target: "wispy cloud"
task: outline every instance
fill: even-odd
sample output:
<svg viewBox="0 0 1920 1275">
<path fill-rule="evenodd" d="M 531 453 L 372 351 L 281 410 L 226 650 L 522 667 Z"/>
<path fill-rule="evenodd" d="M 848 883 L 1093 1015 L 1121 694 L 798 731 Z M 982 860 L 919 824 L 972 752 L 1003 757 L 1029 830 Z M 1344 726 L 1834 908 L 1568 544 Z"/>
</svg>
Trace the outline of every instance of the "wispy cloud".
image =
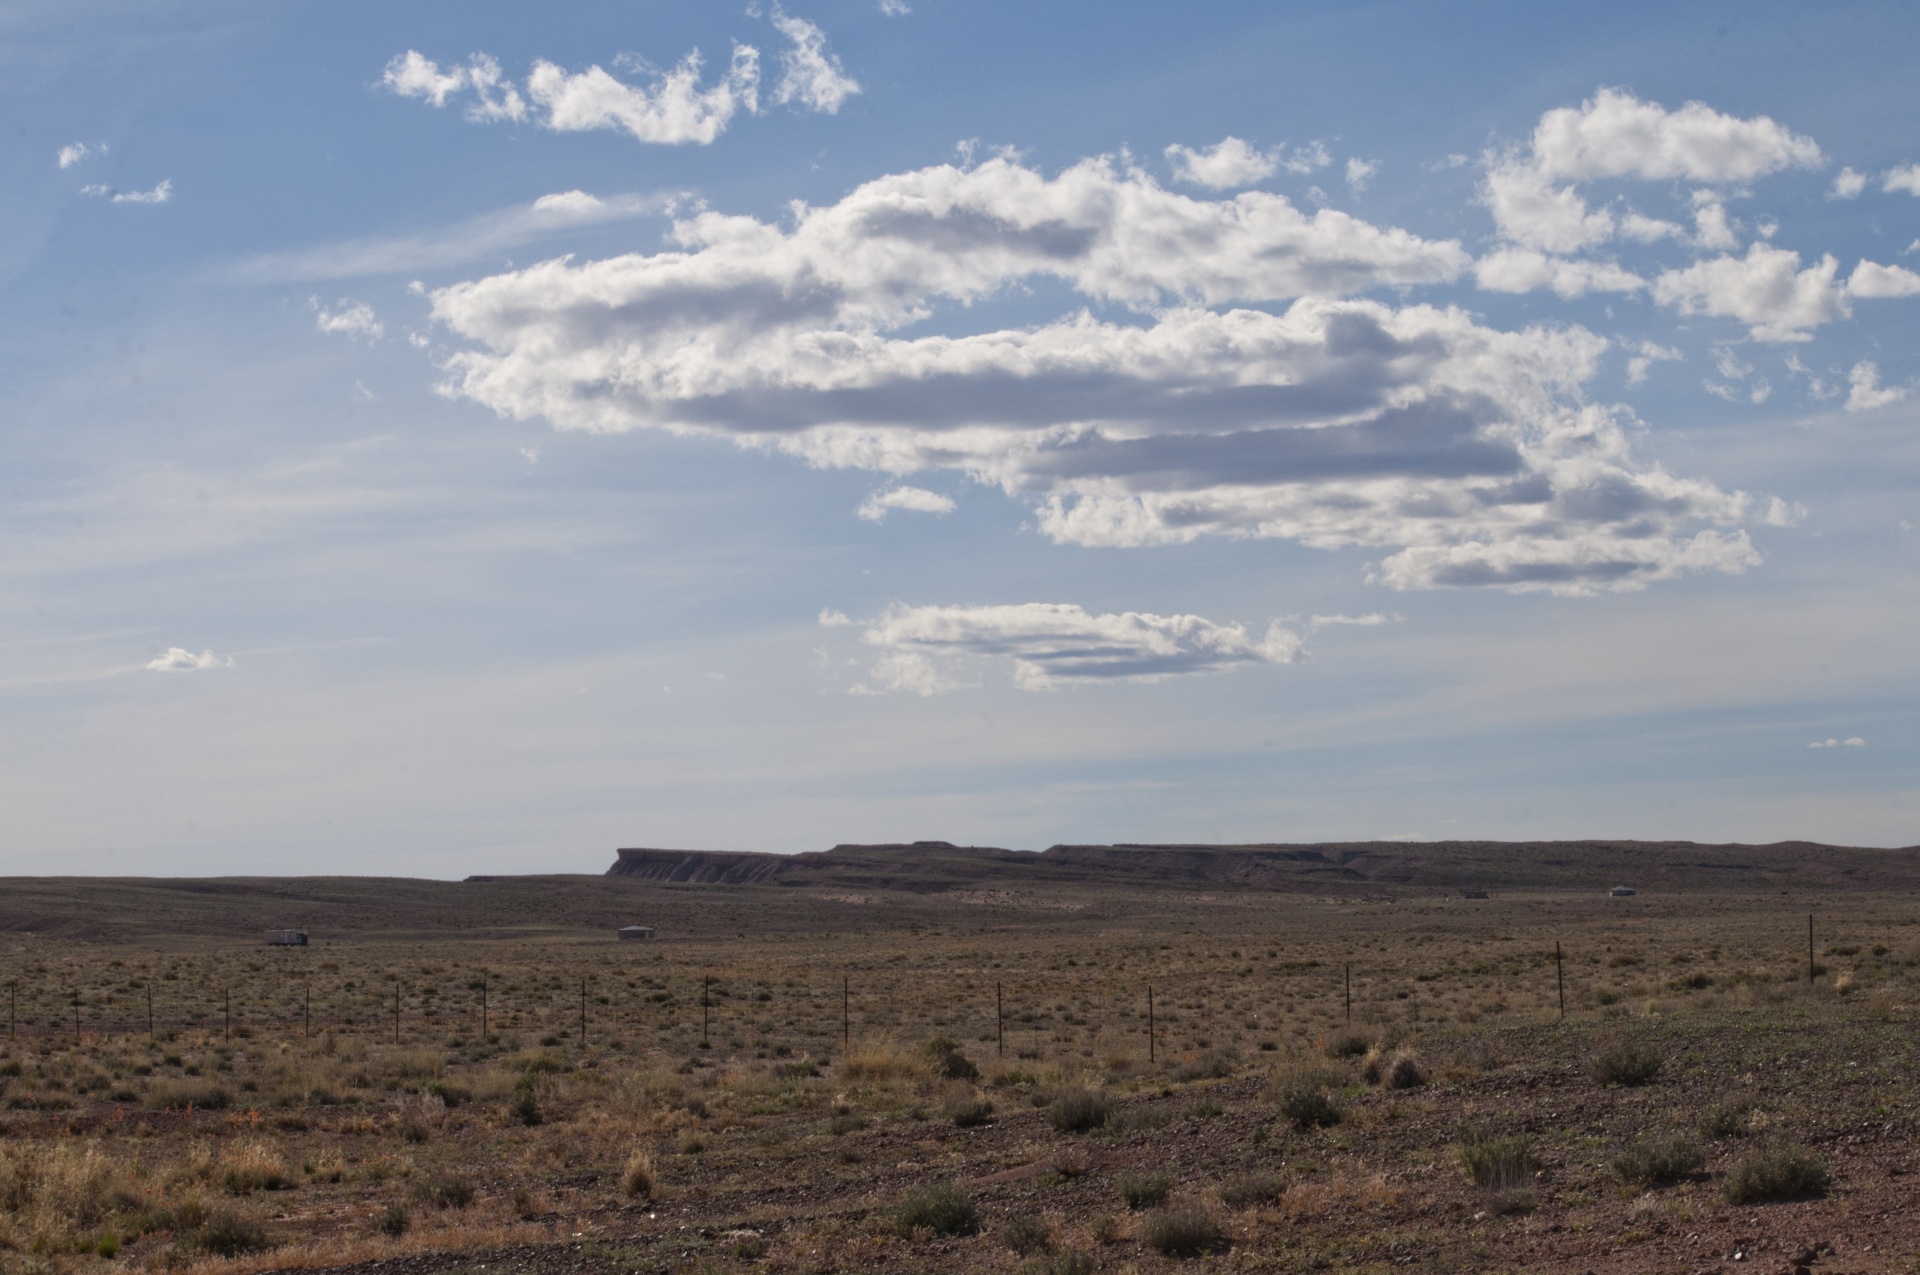
<svg viewBox="0 0 1920 1275">
<path fill-rule="evenodd" d="M 92 184 L 81 188 L 81 194 L 96 197 L 103 197 L 116 204 L 164 204 L 171 200 L 173 182 L 169 179 L 163 179 L 152 189 L 144 191 L 124 191 L 105 184 Z"/>
<path fill-rule="evenodd" d="M 167 652 L 151 661 L 144 667 L 148 670 L 164 672 L 204 670 L 218 668 L 234 667 L 235 660 L 231 655 L 221 656 L 208 649 L 197 653 L 178 647 L 170 647 Z"/>
<path fill-rule="evenodd" d="M 1012 664 L 1014 686 L 1031 692 L 1074 683 L 1122 681 L 1148 682 L 1251 665 L 1292 663 L 1302 652 L 1299 636 L 1275 623 L 1261 636 L 1252 636 L 1242 624 L 1219 624 L 1194 615 L 1164 616 L 1141 612 L 1096 615 L 1072 604 L 1030 603 L 982 606 L 895 606 L 862 633 L 862 642 L 881 651 L 869 673 L 877 688 L 930 696 L 969 686 L 970 664 L 1003 658 Z M 867 694 L 875 688 L 863 683 L 851 689 Z"/>
<path fill-rule="evenodd" d="M 57 153 L 58 167 L 62 169 L 73 167 L 93 155 L 107 153 L 109 147 L 105 142 L 97 143 L 75 142 L 62 147 Z"/>
<path fill-rule="evenodd" d="M 836 113 L 845 100 L 861 91 L 860 85 L 845 72 L 838 57 L 827 50 L 825 34 L 813 22 L 784 13 L 776 4 L 771 13 L 772 24 L 790 41 L 790 47 L 780 54 L 784 74 L 775 89 L 774 100 L 779 104 L 797 103 L 813 111 L 830 114 Z"/>
<path fill-rule="evenodd" d="M 1866 742 L 1863 738 L 1855 736 L 1844 739 L 1829 738 L 1823 741 L 1817 741 L 1807 744 L 1808 749 L 1826 749 L 1840 747 L 1866 747 Z"/>
<path fill-rule="evenodd" d="M 865 520 L 877 522 L 882 521 L 890 510 L 912 511 L 942 515 L 952 512 L 956 507 L 955 500 L 942 494 L 911 486 L 898 486 L 873 493 L 858 509 L 858 516 Z"/>
<path fill-rule="evenodd" d="M 351 240 L 247 258 L 228 267 L 224 274 L 239 281 L 265 283 L 351 278 L 414 272 L 460 264 L 534 242 L 551 234 L 655 214 L 673 205 L 675 195 L 627 193 L 599 196 L 571 189 L 441 228 L 411 235 Z"/>
<path fill-rule="evenodd" d="M 342 298 L 333 309 L 325 308 L 317 297 L 309 297 L 309 307 L 314 311 L 316 328 L 324 333 L 345 335 L 352 338 L 376 341 L 384 335 L 384 328 L 371 306 L 365 303 Z"/>
</svg>

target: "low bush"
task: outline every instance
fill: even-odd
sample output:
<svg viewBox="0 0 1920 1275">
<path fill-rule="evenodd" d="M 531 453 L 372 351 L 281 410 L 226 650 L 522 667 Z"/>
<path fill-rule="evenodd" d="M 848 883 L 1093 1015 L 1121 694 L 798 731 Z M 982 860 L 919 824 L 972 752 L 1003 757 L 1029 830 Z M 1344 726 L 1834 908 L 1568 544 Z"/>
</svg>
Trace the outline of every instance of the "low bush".
<svg viewBox="0 0 1920 1275">
<path fill-rule="evenodd" d="M 1091 1254 L 1074 1250 L 1048 1253 L 1033 1257 L 1022 1263 L 1016 1269 L 1017 1275 L 1093 1275 L 1095 1264 Z"/>
<path fill-rule="evenodd" d="M 1069 1133 L 1086 1133 L 1106 1124 L 1113 1115 L 1111 1101 L 1103 1093 L 1077 1087 L 1059 1091 L 1048 1106 L 1048 1117 L 1055 1131 Z"/>
<path fill-rule="evenodd" d="M 888 1220 L 896 1234 L 909 1238 L 916 1230 L 927 1229 L 938 1235 L 955 1236 L 973 1233 L 977 1228 L 977 1211 L 971 1197 L 949 1181 L 924 1187 L 903 1198 L 890 1212 Z"/>
<path fill-rule="evenodd" d="M 392 1203 L 375 1216 L 375 1229 L 391 1238 L 398 1239 L 408 1230 L 411 1224 L 411 1215 L 404 1205 L 397 1203 Z"/>
<path fill-rule="evenodd" d="M 956 1127 L 967 1128 L 987 1125 L 994 1111 L 994 1104 L 989 1100 L 975 1095 L 956 1099 L 948 1103 L 944 1111 L 945 1117 Z"/>
<path fill-rule="evenodd" d="M 962 1052 L 955 1041 L 940 1035 L 927 1042 L 923 1050 L 936 1075 L 946 1079 L 971 1081 L 980 1078 L 979 1068 Z"/>
<path fill-rule="evenodd" d="M 420 1186 L 419 1192 L 422 1202 L 437 1209 L 463 1209 L 471 1205 L 475 1197 L 475 1187 L 466 1179 L 450 1173 L 437 1173 L 427 1178 Z"/>
<path fill-rule="evenodd" d="M 1395 1056 L 1385 1070 L 1383 1079 L 1388 1088 L 1403 1090 L 1424 1086 L 1427 1082 L 1427 1074 L 1415 1056 L 1406 1051 Z"/>
<path fill-rule="evenodd" d="M 1300 1077 L 1281 1087 L 1277 1102 L 1278 1111 L 1297 1129 L 1303 1131 L 1317 1127 L 1330 1127 L 1339 1123 L 1343 1114 L 1337 1103 L 1313 1077 Z"/>
<path fill-rule="evenodd" d="M 652 1198 L 657 1185 L 654 1168 L 650 1156 L 643 1150 L 635 1150 L 626 1160 L 621 1177 L 621 1189 L 630 1198 L 644 1200 Z"/>
<path fill-rule="evenodd" d="M 1188 1206 L 1154 1211 L 1145 1218 L 1140 1229 L 1140 1236 L 1144 1245 L 1165 1256 L 1179 1258 L 1197 1257 L 1224 1247 L 1226 1242 L 1226 1233 L 1217 1219 L 1204 1208 Z"/>
<path fill-rule="evenodd" d="M 1015 1253 L 1026 1255 L 1048 1249 L 1052 1246 L 1051 1229 L 1043 1219 L 1029 1214 L 1019 1214 L 1008 1220 L 1002 1227 L 999 1234 L 1002 1242 Z"/>
<path fill-rule="evenodd" d="M 1671 1185 L 1697 1173 L 1705 1162 L 1705 1154 L 1697 1144 L 1685 1136 L 1676 1136 L 1665 1139 L 1650 1141 L 1636 1141 L 1616 1156 L 1611 1165 L 1613 1173 L 1627 1184 L 1643 1187 Z"/>
<path fill-rule="evenodd" d="M 1288 1180 L 1278 1173 L 1257 1172 L 1232 1179 L 1221 1187 L 1219 1192 L 1222 1202 L 1230 1208 L 1242 1208 L 1274 1202 L 1284 1195 L 1288 1187 Z"/>
<path fill-rule="evenodd" d="M 1745 1102 L 1731 1102 L 1710 1105 L 1700 1114 L 1698 1128 L 1702 1136 L 1718 1139 L 1744 1135 L 1747 1131 L 1751 1107 Z"/>
<path fill-rule="evenodd" d="M 217 1083 L 209 1080 L 185 1078 L 159 1081 L 152 1086 L 146 1097 L 146 1106 L 156 1110 L 184 1110 L 188 1108 L 211 1110 L 225 1109 L 231 1104 L 231 1097 L 227 1090 Z"/>
<path fill-rule="evenodd" d="M 1730 1169 L 1723 1185 L 1723 1193 L 1728 1202 L 1739 1206 L 1824 1196 L 1831 1184 L 1831 1173 L 1824 1161 L 1802 1149 L 1782 1145 L 1759 1149 L 1741 1157 Z"/>
<path fill-rule="evenodd" d="M 236 1211 L 218 1209 L 209 1211 L 189 1235 L 191 1246 L 213 1256 L 230 1258 L 271 1248 L 271 1242 L 263 1227 L 256 1221 Z"/>
<path fill-rule="evenodd" d="M 1325 1046 L 1325 1051 L 1328 1056 L 1334 1058 L 1350 1058 L 1364 1056 L 1373 1046 L 1373 1042 L 1367 1034 L 1355 1031 L 1343 1031 L 1329 1038 Z"/>
<path fill-rule="evenodd" d="M 1514 1191 L 1531 1182 L 1538 1167 L 1533 1155 L 1532 1140 L 1525 1135 L 1498 1135 L 1484 1125 L 1468 1125 L 1461 1130 L 1460 1157 L 1462 1167 L 1477 1187 L 1500 1192 Z"/>
<path fill-rule="evenodd" d="M 1159 1207 L 1165 1204 L 1173 1185 L 1170 1176 L 1163 1174 L 1123 1174 L 1116 1180 L 1116 1187 L 1126 1208 L 1134 1211 Z"/>
<path fill-rule="evenodd" d="M 1589 1061 L 1589 1076 L 1598 1084 L 1634 1087 L 1647 1084 L 1656 1079 L 1664 1067 L 1664 1057 L 1651 1045 L 1626 1042 L 1615 1042 L 1599 1048 Z"/>
<path fill-rule="evenodd" d="M 1181 1082 L 1191 1082 L 1209 1079 L 1222 1079 L 1232 1076 L 1237 1069 L 1237 1058 L 1230 1050 L 1210 1050 L 1178 1065 L 1174 1071 L 1174 1080 Z"/>
</svg>

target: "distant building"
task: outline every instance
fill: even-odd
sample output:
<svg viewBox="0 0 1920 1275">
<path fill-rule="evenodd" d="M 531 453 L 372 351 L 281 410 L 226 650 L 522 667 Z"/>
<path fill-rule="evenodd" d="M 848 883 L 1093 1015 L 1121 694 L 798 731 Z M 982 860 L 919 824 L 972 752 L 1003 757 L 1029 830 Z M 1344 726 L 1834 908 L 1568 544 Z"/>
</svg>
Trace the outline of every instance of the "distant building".
<svg viewBox="0 0 1920 1275">
<path fill-rule="evenodd" d="M 641 925 L 631 925 L 620 928 L 617 932 L 619 941 L 647 941 L 654 938 L 655 931 L 654 927 Z"/>
<path fill-rule="evenodd" d="M 308 933 L 303 930 L 271 930 L 266 932 L 266 944 L 274 946 L 290 946 L 304 947 L 308 945 Z"/>
<path fill-rule="evenodd" d="M 1485 900 L 1490 898 L 1489 893 L 1484 890 L 1464 890 L 1462 893 L 1462 898 L 1468 900 Z"/>
<path fill-rule="evenodd" d="M 1633 887 L 1622 885 L 1617 885 L 1609 891 L 1611 897 L 1627 897 L 1634 896 L 1637 892 Z"/>
</svg>

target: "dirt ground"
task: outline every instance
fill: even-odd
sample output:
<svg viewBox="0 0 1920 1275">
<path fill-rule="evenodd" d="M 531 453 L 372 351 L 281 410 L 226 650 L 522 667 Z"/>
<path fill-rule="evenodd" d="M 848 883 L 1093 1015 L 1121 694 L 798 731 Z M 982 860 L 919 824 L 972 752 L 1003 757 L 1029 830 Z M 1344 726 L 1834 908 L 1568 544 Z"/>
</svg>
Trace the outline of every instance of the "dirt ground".
<svg viewBox="0 0 1920 1275">
<path fill-rule="evenodd" d="M 640 946 L 550 924 L 463 940 L 351 935 L 293 952 L 234 942 L 14 937 L 1 948 L 15 1032 L 0 1059 L 0 1270 L 43 1273 L 115 1270 L 674 1271 L 1020 1270 L 1035 1275 L 1154 1270 L 1663 1272 L 1920 1270 L 1914 1008 L 1920 1001 L 1920 911 L 1897 895 L 1599 897 L 1561 893 L 1375 898 L 1102 889 L 822 897 L 624 883 L 668 937 Z M 1767 1202 L 1729 1203 L 1736 1182 L 1783 1161 L 1813 1168 Z M 938 1185 L 960 1213 L 912 1212 L 919 1194 Z M 1632 1156 L 1650 1147 L 1674 1161 L 1650 1178 Z M 680 938 L 667 920 L 683 902 L 701 932 Z M 1475 1184 L 1475 1147 L 1506 1166 Z M 1638 1058 L 1633 1084 L 1597 1063 Z"/>
</svg>

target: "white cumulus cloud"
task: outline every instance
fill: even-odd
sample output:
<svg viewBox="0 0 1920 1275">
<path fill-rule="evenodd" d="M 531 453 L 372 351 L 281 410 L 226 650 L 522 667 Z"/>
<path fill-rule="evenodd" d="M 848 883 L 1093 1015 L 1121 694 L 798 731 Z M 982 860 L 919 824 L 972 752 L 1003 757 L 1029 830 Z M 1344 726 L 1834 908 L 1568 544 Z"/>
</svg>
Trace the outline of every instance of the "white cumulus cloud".
<svg viewBox="0 0 1920 1275">
<path fill-rule="evenodd" d="M 861 519 L 878 522 L 883 520 L 890 510 L 921 512 L 942 515 L 952 512 L 956 507 L 955 501 L 946 495 L 911 486 L 896 486 L 871 494 L 858 510 L 858 515 Z"/>
<path fill-rule="evenodd" d="M 106 153 L 109 149 L 106 143 L 97 143 L 75 142 L 60 148 L 56 156 L 59 169 L 66 169 L 78 164 L 93 155 Z"/>
<path fill-rule="evenodd" d="M 783 75 L 775 89 L 774 100 L 781 104 L 796 102 L 814 111 L 835 114 L 847 98 L 861 92 L 860 85 L 845 73 L 839 59 L 826 49 L 826 36 L 815 23 L 784 13 L 776 4 L 771 13 L 772 24 L 791 42 L 791 47 L 780 54 Z"/>
<path fill-rule="evenodd" d="M 1849 167 L 1843 167 L 1835 177 L 1829 191 L 1829 196 L 1834 199 L 1849 200 L 1857 197 L 1863 192 L 1868 182 L 1868 176 Z"/>
<path fill-rule="evenodd" d="M 1257 637 L 1240 624 L 1219 624 L 1194 615 L 1163 616 L 1141 612 L 1094 614 L 1072 604 L 1027 603 L 983 606 L 894 606 L 868 627 L 860 640 L 881 651 L 869 674 L 881 688 L 931 695 L 965 686 L 968 667 L 982 660 L 1003 659 L 1012 662 L 1014 686 L 1035 692 L 1074 683 L 1113 681 L 1153 682 L 1180 675 L 1222 671 L 1252 664 L 1289 664 L 1301 654 L 1300 636 L 1275 623 Z"/>
<path fill-rule="evenodd" d="M 1570 253 L 1602 243 L 1621 229 L 1621 222 L 1610 210 L 1589 208 L 1580 184 L 1603 179 L 1686 181 L 1713 185 L 1742 184 L 1787 168 L 1817 166 L 1824 161 L 1817 144 L 1764 116 L 1742 119 L 1691 101 L 1675 112 L 1617 89 L 1603 89 L 1579 107 L 1551 109 L 1540 118 L 1529 145 L 1490 156 L 1481 195 L 1505 239 L 1547 252 Z M 1721 226 L 1704 227 L 1715 247 Z M 1643 224 L 1636 228 L 1641 235 L 1653 227 Z"/>
<path fill-rule="evenodd" d="M 1682 269 L 1664 271 L 1654 280 L 1654 299 L 1684 314 L 1732 317 L 1748 325 L 1753 338 L 1768 342 L 1809 341 L 1811 328 L 1852 314 L 1846 287 L 1835 282 L 1839 263 L 1830 254 L 1802 270 L 1799 253 L 1755 242 L 1743 258 L 1724 254 Z"/>
<path fill-rule="evenodd" d="M 171 200 L 172 186 L 171 179 L 163 179 L 154 188 L 144 191 L 122 191 L 106 184 L 91 184 L 82 188 L 80 193 L 90 196 L 108 198 L 110 202 L 117 204 L 142 204 L 155 205 L 167 203 Z"/>
<path fill-rule="evenodd" d="M 1164 151 L 1176 180 L 1190 184 L 1216 189 L 1237 188 L 1255 183 L 1273 175 L 1280 163 L 1275 153 L 1259 151 L 1246 141 L 1233 136 L 1227 136 L 1211 147 L 1195 149 L 1179 144 L 1169 145 Z"/>
<path fill-rule="evenodd" d="M 316 329 L 324 333 L 345 335 L 351 338 L 377 340 L 384 335 L 384 327 L 369 304 L 342 298 L 333 309 L 325 308 L 317 297 L 309 297 L 309 308 L 314 312 Z"/>
<path fill-rule="evenodd" d="M 1847 290 L 1853 296 L 1870 299 L 1899 298 L 1920 295 L 1920 275 L 1903 267 L 1883 265 L 1865 260 L 1858 263 L 1847 283 Z"/>
<path fill-rule="evenodd" d="M 196 654 L 184 648 L 170 647 L 166 653 L 150 661 L 145 668 L 154 671 L 190 671 L 229 667 L 234 665 L 234 657 L 217 655 L 209 649 Z"/>
<path fill-rule="evenodd" d="M 1508 247 L 1492 252 L 1474 264 L 1475 280 L 1481 288 L 1491 291 L 1522 293 L 1547 287 L 1563 298 L 1572 299 L 1594 291 L 1633 292 L 1647 287 L 1646 280 L 1614 263 L 1553 256 L 1528 248 Z"/>
<path fill-rule="evenodd" d="M 1866 747 L 1866 741 L 1860 737 L 1850 737 L 1844 740 L 1831 738 L 1821 741 L 1814 741 L 1807 746 L 1811 749 L 1821 749 L 1841 747 Z"/>
<path fill-rule="evenodd" d="M 880 177 L 829 206 L 796 208 L 784 224 L 701 209 L 673 223 L 670 250 L 581 263 L 560 259 L 435 291 L 434 316 L 468 345 L 450 358 L 448 390 L 518 419 L 544 418 L 562 429 L 700 432 L 785 451 L 816 464 L 893 474 L 955 470 L 1031 503 L 1040 532 L 1059 542 L 1118 546 L 1184 542 L 1205 536 L 1284 538 L 1327 549 L 1356 546 L 1385 550 L 1370 577 L 1396 588 L 1480 585 L 1574 593 L 1629 588 L 1691 570 L 1741 571 L 1759 560 L 1742 529 L 1750 499 L 1634 459 L 1630 414 L 1583 400 L 1608 342 L 1581 327 L 1487 328 L 1461 309 L 1388 304 L 1349 295 L 1381 286 L 1452 281 L 1469 263 L 1462 249 L 1324 209 L 1307 216 L 1282 196 L 1256 191 L 1215 199 L 1188 198 L 1113 158 L 1088 159 L 1053 177 L 1005 157 Z M 1058 280 L 1091 302 L 1133 308 L 1133 319 L 1074 309 L 1047 323 L 964 335 L 899 335 L 943 305 L 984 299 L 1038 277 Z"/>
<path fill-rule="evenodd" d="M 622 130 L 641 142 L 660 144 L 712 143 L 738 112 L 758 109 L 759 53 L 753 46 L 736 45 L 727 72 L 712 85 L 701 87 L 702 57 L 695 49 L 650 86 L 628 85 L 596 65 L 574 75 L 553 63 L 537 59 L 527 81 L 528 96 L 546 112 L 543 125 L 556 131 Z"/>
<path fill-rule="evenodd" d="M 1920 164 L 1909 163 L 1895 167 L 1884 175 L 1883 190 L 1888 193 L 1903 192 L 1920 197 Z"/>
<path fill-rule="evenodd" d="M 1880 386 L 1878 366 L 1872 361 L 1862 361 L 1855 364 L 1849 374 L 1849 392 L 1844 407 L 1849 411 L 1866 411 L 1889 405 L 1907 398 L 1908 390 L 1904 387 L 1884 387 Z"/>
<path fill-rule="evenodd" d="M 453 65 L 444 69 L 414 49 L 391 59 L 383 73 L 382 84 L 397 95 L 425 100 L 436 108 L 444 106 L 452 96 L 470 91 L 474 96 L 466 112 L 468 118 L 480 122 L 507 121 L 517 122 L 527 118 L 527 106 L 517 87 L 504 76 L 496 59 L 484 53 L 473 53 L 465 65 Z"/>
<path fill-rule="evenodd" d="M 1346 164 L 1346 180 L 1349 188 L 1357 194 L 1364 191 L 1377 171 L 1377 164 L 1355 157 L 1350 157 Z"/>
</svg>

